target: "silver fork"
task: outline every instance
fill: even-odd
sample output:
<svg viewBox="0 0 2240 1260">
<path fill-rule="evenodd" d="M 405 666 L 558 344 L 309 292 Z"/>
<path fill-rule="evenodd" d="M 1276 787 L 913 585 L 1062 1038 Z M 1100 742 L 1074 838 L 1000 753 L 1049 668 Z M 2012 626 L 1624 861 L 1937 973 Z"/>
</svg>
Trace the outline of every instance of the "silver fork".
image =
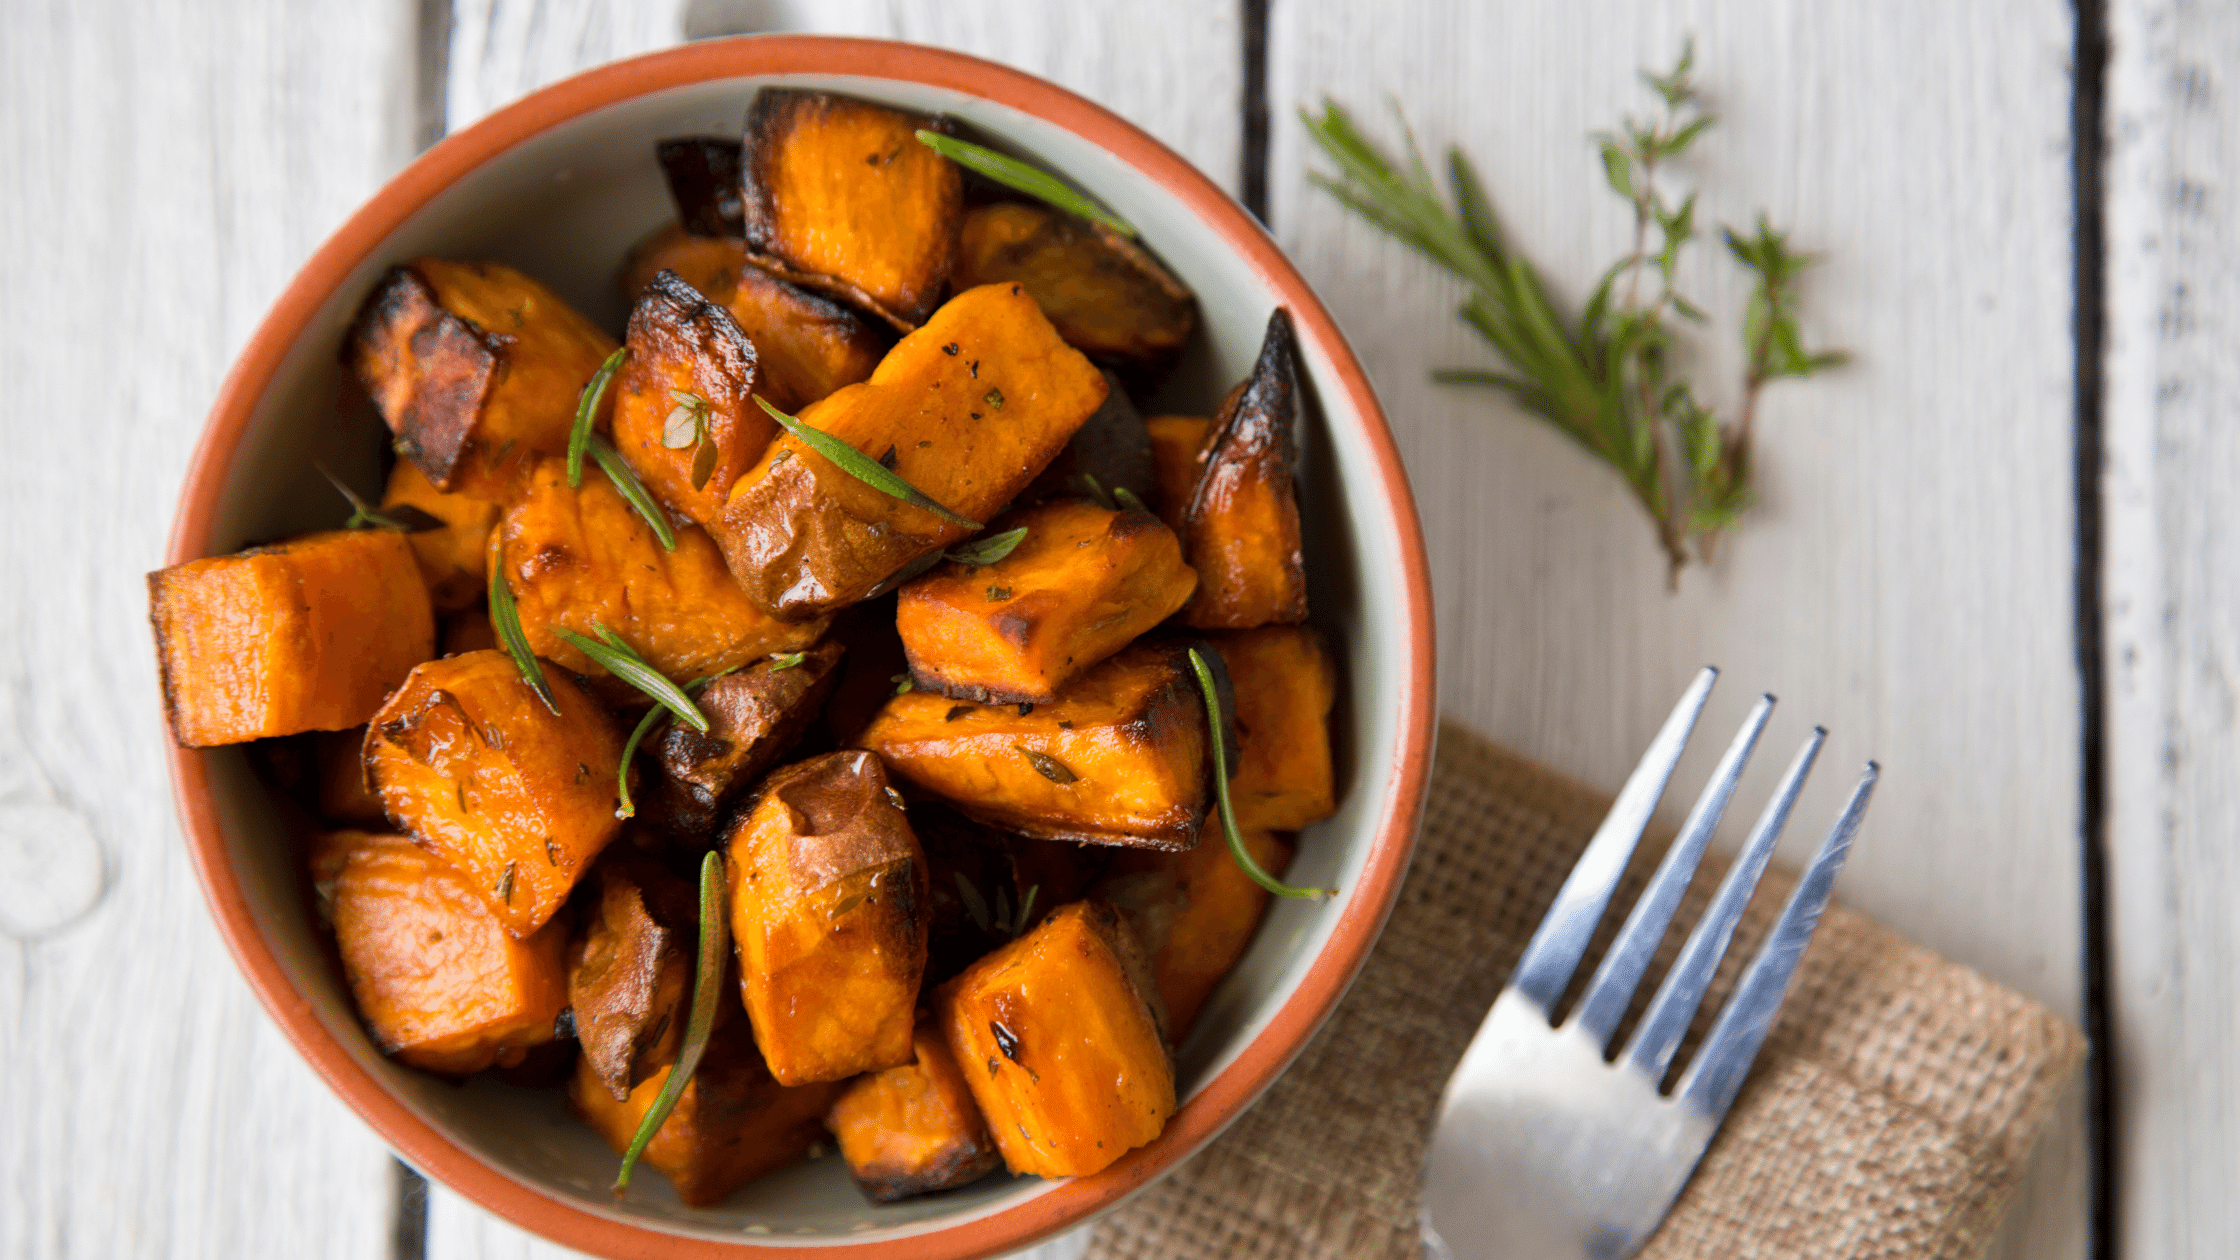
<svg viewBox="0 0 2240 1260">
<path fill-rule="evenodd" d="M 1698 1053 L 1668 1095 L 1661 1085 L 1781 833 L 1826 735 L 1819 727 L 1806 739 L 1626 1046 L 1611 1057 L 1611 1039 L 1717 827 L 1775 702 L 1767 695 L 1754 706 L 1573 1011 L 1559 1028 L 1550 1018 L 1581 960 L 1709 696 L 1717 670 L 1700 672 L 1656 737 L 1567 879 L 1446 1087 L 1426 1158 L 1420 1223 L 1428 1255 L 1438 1260 L 1622 1260 L 1637 1253 L 1671 1209 L 1748 1073 L 1826 905 L 1879 774 L 1870 761 L 1758 955 L 1753 959 Z"/>
</svg>

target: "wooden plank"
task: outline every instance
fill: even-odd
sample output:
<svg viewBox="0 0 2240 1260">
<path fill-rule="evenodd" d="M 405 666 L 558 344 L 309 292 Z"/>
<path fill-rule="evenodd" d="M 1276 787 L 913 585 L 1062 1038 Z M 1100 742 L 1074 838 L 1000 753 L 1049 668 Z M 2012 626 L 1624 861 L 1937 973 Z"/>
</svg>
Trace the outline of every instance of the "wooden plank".
<svg viewBox="0 0 2240 1260">
<path fill-rule="evenodd" d="M 1728 673 L 1680 783 L 1691 791 L 1757 691 L 1785 701 L 1744 799 L 1763 799 L 1790 743 L 1815 721 L 1833 733 L 1787 854 L 1814 842 L 1856 766 L 1878 756 L 1886 773 L 1843 890 L 1855 907 L 2074 1016 L 2079 1010 L 2079 692 L 2072 656 L 2069 9 L 2057 0 L 1847 9 L 1798 1 L 1745 7 L 1617 0 L 1523 6 L 1282 0 L 1269 35 L 1273 230 L 1329 302 L 1370 367 L 1415 478 L 1433 558 L 1445 711 L 1509 744 L 1614 790 L 1695 668 L 1717 662 Z M 1607 191 L 1586 136 L 1652 106 L 1634 70 L 1669 65 L 1688 32 L 1697 36 L 1699 78 L 1722 122 L 1681 165 L 1680 183 L 1701 186 L 1700 222 L 1748 225 L 1760 205 L 1828 260 L 1802 287 L 1807 334 L 1855 353 L 1853 368 L 1767 393 L 1758 450 L 1762 502 L 1711 571 L 1692 571 L 1670 596 L 1648 526 L 1613 474 L 1495 396 L 1430 384 L 1432 367 L 1490 364 L 1491 354 L 1451 316 L 1461 287 L 1306 185 L 1304 171 L 1322 167 L 1294 112 L 1330 92 L 1389 138 L 1388 93 L 1405 104 L 1433 157 L 1459 141 L 1476 159 L 1512 239 L 1551 276 L 1570 310 L 1631 239 L 1631 212 Z M 2084 1254 L 2080 1094 L 2073 1094 L 1993 1255 L 2048 1257 Z M 1712 242 L 1683 264 L 1683 288 L 1714 314 L 1716 334 L 1686 337 L 1713 406 L 1732 406 L 1740 357 L 1731 337 L 1748 290 Z"/>
<path fill-rule="evenodd" d="M 2112 987 L 2115 994 L 2118 1235 L 2122 1254 L 2175 1259 L 2240 1253 L 2240 1208 L 2230 1191 L 2240 1180 L 2239 1005 L 2231 978 L 2240 967 L 2240 928 L 2232 912 L 2240 881 L 2232 838 L 2240 824 L 2240 728 L 2236 728 L 2235 680 L 2240 678 L 2240 619 L 2231 594 L 2240 563 L 2240 514 L 2231 493 L 2240 480 L 2240 437 L 2230 420 L 2240 397 L 2240 230 L 2232 223 L 2235 174 L 2240 172 L 2240 109 L 2224 71 L 2240 53 L 2240 14 L 2206 5 L 2122 0 L 2110 6 L 2107 310 L 2105 613 L 2110 763 L 2109 828 Z"/>
<path fill-rule="evenodd" d="M 10 407 L 9 457 L 0 464 L 0 910 L 0 1062 L 10 1083 L 0 1131 L 0 1254 L 25 1257 L 165 1255 L 378 1257 L 387 1253 L 397 1187 L 386 1148 L 329 1093 L 262 1014 L 212 927 L 179 834 L 161 755 L 163 729 L 141 575 L 160 565 L 185 465 L 223 372 L 296 266 L 411 153 L 412 28 L 409 5 L 250 0 L 211 10 L 83 0 L 18 6 L 0 48 L 0 152 L 7 153 L 11 193 L 0 201 L 0 292 L 0 371 Z"/>
</svg>

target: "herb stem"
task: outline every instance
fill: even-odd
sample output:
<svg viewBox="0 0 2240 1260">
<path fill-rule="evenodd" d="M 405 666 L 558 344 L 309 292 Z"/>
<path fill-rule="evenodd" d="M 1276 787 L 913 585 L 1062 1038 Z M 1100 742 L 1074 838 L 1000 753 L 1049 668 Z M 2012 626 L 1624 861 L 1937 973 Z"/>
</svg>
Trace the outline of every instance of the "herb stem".
<svg viewBox="0 0 2240 1260">
<path fill-rule="evenodd" d="M 710 850 L 703 859 L 700 872 L 698 962 L 686 1031 L 678 1055 L 652 1107 L 648 1110 L 624 1155 L 612 1190 L 618 1197 L 627 1191 L 636 1162 L 666 1121 L 700 1063 L 710 1040 L 717 1007 L 727 944 L 727 921 L 723 912 L 726 887 L 723 858 L 718 850 Z"/>
<path fill-rule="evenodd" d="M 1220 816 L 1231 856 L 1248 878 L 1275 896 L 1320 901 L 1337 894 L 1336 888 L 1290 886 L 1267 873 L 1247 849 L 1235 820 L 1229 785 L 1224 733 L 1225 725 L 1216 682 L 1198 647 L 1188 649 L 1189 660 L 1203 696 L 1209 723 L 1209 735 Z"/>
<path fill-rule="evenodd" d="M 504 575 L 505 567 L 501 543 L 495 562 L 491 566 L 488 595 L 489 614 L 495 636 L 514 661 L 519 672 L 554 716 L 562 716 L 545 678 L 539 661 L 528 643 L 520 622 L 517 609 Z"/>
</svg>

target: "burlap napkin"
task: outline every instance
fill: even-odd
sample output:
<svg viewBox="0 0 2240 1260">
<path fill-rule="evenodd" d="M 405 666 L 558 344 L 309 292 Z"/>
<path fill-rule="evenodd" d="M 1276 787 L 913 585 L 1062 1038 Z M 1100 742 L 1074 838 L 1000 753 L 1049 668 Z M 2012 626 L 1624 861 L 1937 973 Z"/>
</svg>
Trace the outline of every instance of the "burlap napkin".
<svg viewBox="0 0 2240 1260">
<path fill-rule="evenodd" d="M 1283 1078 L 1209 1149 L 1096 1226 L 1089 1254 L 1108 1259 L 1415 1257 L 1418 1166 L 1439 1092 L 1560 883 L 1608 807 L 1609 799 L 1450 725 L 1443 729 L 1425 822 L 1412 869 L 1381 940 L 1343 1004 Z M 1838 906 L 1827 913 L 1753 1074 L 1674 1212 L 1643 1254 L 1650 1257 L 1759 1258 L 1974 1257 L 1989 1243 L 2053 1102 L 2081 1062 L 2085 1043 L 2073 1025 L 2038 1004 Z M 1787 894 L 1792 879 L 1770 871 L 1681 1056 L 1684 1063 Z M 1701 872 L 1651 975 L 1662 974 L 1715 886 L 1716 871 Z M 1650 835 L 1616 904 L 1628 906 L 1670 834 Z"/>
</svg>

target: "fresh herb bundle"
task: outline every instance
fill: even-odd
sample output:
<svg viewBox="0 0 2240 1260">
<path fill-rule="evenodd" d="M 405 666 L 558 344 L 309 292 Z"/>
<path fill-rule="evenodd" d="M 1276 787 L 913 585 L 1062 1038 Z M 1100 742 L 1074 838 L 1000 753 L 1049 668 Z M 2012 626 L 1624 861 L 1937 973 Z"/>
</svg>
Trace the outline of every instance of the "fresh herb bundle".
<svg viewBox="0 0 2240 1260">
<path fill-rule="evenodd" d="M 1795 321 L 1795 280 L 1817 257 L 1793 252 L 1761 211 L 1753 235 L 1721 228 L 1729 253 L 1757 279 L 1741 328 L 1746 365 L 1737 419 L 1725 423 L 1697 399 L 1693 384 L 1676 372 L 1677 337 L 1669 316 L 1703 324 L 1707 316 L 1675 289 L 1680 252 L 1697 236 L 1694 193 L 1672 206 L 1656 179 L 1662 165 L 1683 155 L 1716 120 L 1702 110 L 1692 80 L 1692 40 L 1669 75 L 1641 74 L 1663 105 L 1662 115 L 1645 122 L 1627 116 L 1622 131 L 1595 136 L 1606 181 L 1635 211 L 1634 248 L 1603 273 L 1578 319 L 1560 315 L 1541 276 L 1505 243 L 1478 175 L 1458 147 L 1448 152 L 1449 206 L 1410 135 L 1404 169 L 1364 137 L 1344 109 L 1326 97 L 1320 118 L 1301 111 L 1306 128 L 1340 173 L 1309 178 L 1368 221 L 1446 267 L 1472 287 L 1459 313 L 1506 361 L 1506 370 L 1456 369 L 1433 374 L 1442 383 L 1492 385 L 1618 471 L 1647 512 L 1668 561 L 1668 582 L 1674 587 L 1688 562 L 1710 560 L 1719 539 L 1752 503 L 1751 444 L 1760 392 L 1772 380 L 1809 375 L 1845 361 L 1840 353 L 1806 350 Z"/>
</svg>

